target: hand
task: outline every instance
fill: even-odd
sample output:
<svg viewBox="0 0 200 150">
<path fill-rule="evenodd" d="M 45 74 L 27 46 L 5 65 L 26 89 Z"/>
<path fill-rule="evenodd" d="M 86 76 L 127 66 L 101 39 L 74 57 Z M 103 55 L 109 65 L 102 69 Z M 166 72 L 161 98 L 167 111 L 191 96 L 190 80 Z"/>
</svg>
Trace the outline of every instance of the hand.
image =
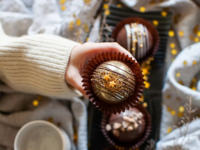
<svg viewBox="0 0 200 150">
<path fill-rule="evenodd" d="M 71 53 L 71 55 L 67 66 L 65 80 L 66 78 L 66 82 L 70 84 L 80 91 L 85 97 L 87 97 L 85 92 L 83 89 L 82 84 L 81 80 L 82 81 L 81 73 L 83 72 L 84 66 L 88 61 L 90 58 L 96 54 L 104 52 L 118 52 L 123 53 L 135 59 L 129 52 L 118 44 L 116 43 L 89 43 L 90 42 L 74 47 Z"/>
</svg>

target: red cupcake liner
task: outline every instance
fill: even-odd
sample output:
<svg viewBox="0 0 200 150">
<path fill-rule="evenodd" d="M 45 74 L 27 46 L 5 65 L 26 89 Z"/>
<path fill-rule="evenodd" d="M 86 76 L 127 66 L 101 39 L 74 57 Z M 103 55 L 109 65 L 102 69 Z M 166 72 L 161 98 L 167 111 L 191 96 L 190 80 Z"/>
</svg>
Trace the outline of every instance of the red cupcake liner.
<svg viewBox="0 0 200 150">
<path fill-rule="evenodd" d="M 144 81 L 143 77 L 142 72 L 138 63 L 131 57 L 130 57 L 127 55 L 115 52 L 104 52 L 106 53 L 101 53 L 96 55 L 88 61 L 88 62 L 85 66 L 82 75 L 83 80 L 82 81 L 85 92 L 86 90 L 86 95 L 88 95 L 90 101 L 100 110 L 105 113 L 113 113 L 115 114 L 135 106 L 135 105 L 139 103 L 139 100 L 141 96 L 144 89 Z M 134 74 L 135 74 L 135 89 L 133 94 L 127 99 L 119 103 L 109 103 L 102 100 L 97 97 L 93 92 L 92 86 L 91 83 L 91 76 L 96 68 L 102 63 L 111 60 L 117 60 L 122 62 L 129 66 Z"/>
<path fill-rule="evenodd" d="M 153 25 L 152 23 L 144 19 L 136 17 L 131 17 L 127 18 L 118 23 L 112 33 L 112 38 L 116 41 L 117 36 L 120 30 L 127 24 L 134 23 L 134 22 L 144 24 L 142 25 L 146 26 L 149 31 L 152 35 L 153 39 L 153 45 L 152 47 L 148 52 L 145 57 L 137 60 L 140 63 L 147 60 L 150 57 L 154 56 L 157 51 L 159 46 L 159 42 L 160 40 L 159 35 L 157 30 Z"/>
<path fill-rule="evenodd" d="M 110 133 L 111 132 L 106 131 L 106 125 L 108 124 L 110 115 L 104 114 L 102 118 L 101 127 L 103 133 L 108 142 L 117 149 L 135 149 L 140 147 L 148 138 L 151 132 L 152 127 L 151 122 L 151 117 L 147 110 L 141 105 L 139 103 L 138 105 L 134 107 L 138 109 L 144 114 L 145 122 L 146 120 L 146 125 L 144 133 L 142 137 L 136 141 L 130 142 L 124 143 L 126 142 L 120 142 L 113 138 L 112 137 Z"/>
</svg>

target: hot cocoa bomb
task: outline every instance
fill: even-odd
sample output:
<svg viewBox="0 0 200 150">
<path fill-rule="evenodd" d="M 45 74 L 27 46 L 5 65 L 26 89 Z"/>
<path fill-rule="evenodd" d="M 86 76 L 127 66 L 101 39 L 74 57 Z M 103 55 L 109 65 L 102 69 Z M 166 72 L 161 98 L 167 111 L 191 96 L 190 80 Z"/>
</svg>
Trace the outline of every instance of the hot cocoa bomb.
<svg viewBox="0 0 200 150">
<path fill-rule="evenodd" d="M 142 59 L 147 55 L 148 55 L 152 48 L 153 44 L 153 38 L 151 32 L 149 31 L 147 27 L 142 24 L 138 23 L 130 23 L 132 24 L 127 24 L 120 30 L 119 31 L 115 39 L 117 43 L 126 49 L 138 60 L 138 59 Z"/>
<path fill-rule="evenodd" d="M 106 126 L 106 131 L 109 132 L 114 139 L 120 142 L 127 143 L 127 142 L 129 143 L 138 141 L 144 134 L 146 123 L 143 112 L 138 111 L 140 110 L 136 108 L 132 108 L 128 110 L 119 114 L 112 114 L 109 119 L 108 123 Z"/>
</svg>

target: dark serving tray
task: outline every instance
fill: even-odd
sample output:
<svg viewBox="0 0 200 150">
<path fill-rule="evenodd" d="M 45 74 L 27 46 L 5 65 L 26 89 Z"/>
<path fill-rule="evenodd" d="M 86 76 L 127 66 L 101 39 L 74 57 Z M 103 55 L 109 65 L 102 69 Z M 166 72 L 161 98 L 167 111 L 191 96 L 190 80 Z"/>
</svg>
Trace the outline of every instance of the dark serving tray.
<svg viewBox="0 0 200 150">
<path fill-rule="evenodd" d="M 152 118 L 152 130 L 151 134 L 149 138 L 157 141 L 159 140 L 159 134 L 160 124 L 161 112 L 162 94 L 161 92 L 163 85 L 164 68 L 165 62 L 165 56 L 168 38 L 168 32 L 171 26 L 172 14 L 171 12 L 167 12 L 167 16 L 165 17 L 162 16 L 160 11 L 154 12 L 143 13 L 137 12 L 125 7 L 119 8 L 114 5 L 111 5 L 109 11 L 110 9 L 110 15 L 108 15 L 105 22 L 109 25 L 110 29 L 114 29 L 115 25 L 119 22 L 125 18 L 130 17 L 140 17 L 148 20 L 151 22 L 156 19 L 160 24 L 156 27 L 159 33 L 160 39 L 159 49 L 154 57 L 154 61 L 151 64 L 151 68 L 150 73 L 148 81 L 151 85 L 150 88 L 144 91 L 145 102 L 147 102 L 148 106 L 147 108 Z M 88 144 L 89 150 L 102 150 L 110 145 L 106 140 L 102 134 L 100 125 L 101 125 L 102 112 L 97 110 L 94 106 L 90 103 L 88 110 L 88 123 L 89 127 L 88 132 L 89 130 Z M 105 38 L 105 34 L 109 35 L 110 38 L 112 33 L 108 29 L 104 27 L 102 37 Z M 139 149 L 141 150 L 145 149 L 147 142 Z M 103 11 L 102 14 L 103 17 Z"/>
</svg>

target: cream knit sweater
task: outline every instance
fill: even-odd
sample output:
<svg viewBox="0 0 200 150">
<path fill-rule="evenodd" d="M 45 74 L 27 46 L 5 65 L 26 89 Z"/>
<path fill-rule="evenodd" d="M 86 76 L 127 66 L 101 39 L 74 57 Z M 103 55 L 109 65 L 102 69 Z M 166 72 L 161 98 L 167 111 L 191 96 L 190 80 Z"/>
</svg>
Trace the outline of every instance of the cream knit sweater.
<svg viewBox="0 0 200 150">
<path fill-rule="evenodd" d="M 70 55 L 72 49 L 79 44 L 70 40 L 62 38 L 57 36 L 40 34 L 40 35 L 25 36 L 18 38 L 10 37 L 4 34 L 4 33 L 0 25 L 0 80 L 12 88 L 18 91 L 23 92 L 35 94 L 39 94 L 59 98 L 71 98 L 80 95 L 70 89 L 67 85 L 65 81 L 65 74 L 66 68 Z"/>
</svg>

